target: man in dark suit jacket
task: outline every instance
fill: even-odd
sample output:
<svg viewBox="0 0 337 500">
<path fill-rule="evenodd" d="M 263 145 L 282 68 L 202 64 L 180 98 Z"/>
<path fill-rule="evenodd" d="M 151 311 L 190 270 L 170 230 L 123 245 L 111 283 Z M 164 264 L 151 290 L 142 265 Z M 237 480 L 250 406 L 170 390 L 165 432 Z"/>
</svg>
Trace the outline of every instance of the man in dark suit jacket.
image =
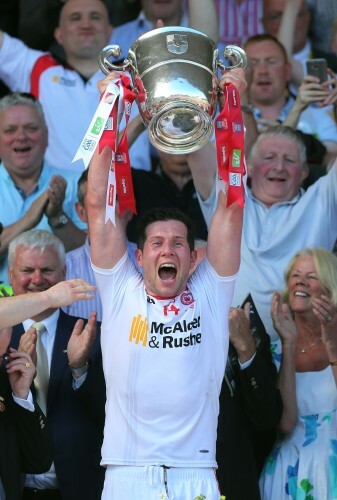
<svg viewBox="0 0 337 500">
<path fill-rule="evenodd" d="M 277 427 L 282 411 L 282 402 L 280 392 L 277 386 L 277 371 L 272 359 L 270 347 L 270 339 L 256 310 L 251 297 L 249 295 L 244 309 L 232 309 L 229 320 L 230 344 L 226 370 L 221 390 L 216 453 L 218 465 L 217 475 L 221 493 L 229 499 L 238 500 L 260 500 L 258 481 L 263 463 L 274 442 Z"/>
<path fill-rule="evenodd" d="M 50 427 L 54 447 L 53 464 L 47 477 L 35 477 L 30 475 L 26 477 L 23 499 L 37 498 L 35 490 L 44 490 L 50 499 L 74 500 L 86 498 L 93 500 L 100 499 L 104 480 L 104 470 L 100 465 L 100 451 L 103 434 L 104 408 L 104 394 L 105 390 L 98 336 L 91 344 L 91 358 L 87 357 L 87 351 L 81 351 L 81 338 L 77 332 L 83 329 L 83 322 L 77 318 L 69 316 L 59 309 L 50 309 L 14 327 L 12 335 L 12 346 L 17 347 L 24 331 L 36 322 L 43 322 L 46 328 L 42 339 L 49 366 L 49 381 L 46 406 L 47 420 Z M 45 290 L 65 279 L 65 260 L 63 243 L 50 232 L 33 230 L 21 234 L 11 242 L 9 250 L 9 273 L 14 295 Z M 78 350 L 76 366 L 70 367 L 66 350 L 75 346 Z M 95 322 L 95 314 L 89 319 L 87 330 L 93 331 Z M 37 377 L 39 374 L 39 357 L 37 363 Z M 75 327 L 75 335 L 71 335 Z"/>
<path fill-rule="evenodd" d="M 48 470 L 52 462 L 52 445 L 45 418 L 38 405 L 32 399 L 30 388 L 35 372 L 35 367 L 29 354 L 25 352 L 10 352 L 0 358 L 0 499 L 4 490 L 7 500 L 19 500 L 21 496 L 21 490 L 20 473 L 28 471 L 42 473 Z"/>
</svg>

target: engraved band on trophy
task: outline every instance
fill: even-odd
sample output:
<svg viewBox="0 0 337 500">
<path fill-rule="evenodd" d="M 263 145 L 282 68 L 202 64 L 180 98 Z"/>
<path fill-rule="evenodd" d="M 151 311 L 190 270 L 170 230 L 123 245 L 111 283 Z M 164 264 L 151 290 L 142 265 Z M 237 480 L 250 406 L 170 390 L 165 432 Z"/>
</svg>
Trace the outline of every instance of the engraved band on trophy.
<svg viewBox="0 0 337 500">
<path fill-rule="evenodd" d="M 128 71 L 131 75 L 134 88 L 137 94 L 137 103 L 143 122 L 148 128 L 149 138 L 152 144 L 161 151 L 173 154 L 186 154 L 197 150 L 209 141 L 213 133 L 213 121 L 216 111 L 218 99 L 217 74 L 218 68 L 229 69 L 236 67 L 246 67 L 247 60 L 245 52 L 240 47 L 229 45 L 224 49 L 224 57 L 230 65 L 226 67 L 219 57 L 218 50 L 213 40 L 201 32 L 186 27 L 166 27 L 153 30 L 139 37 L 130 48 L 127 57 L 120 67 L 112 63 L 110 58 L 119 59 L 121 51 L 117 45 L 106 46 L 101 52 L 99 58 L 99 66 L 106 75 L 113 71 Z"/>
</svg>

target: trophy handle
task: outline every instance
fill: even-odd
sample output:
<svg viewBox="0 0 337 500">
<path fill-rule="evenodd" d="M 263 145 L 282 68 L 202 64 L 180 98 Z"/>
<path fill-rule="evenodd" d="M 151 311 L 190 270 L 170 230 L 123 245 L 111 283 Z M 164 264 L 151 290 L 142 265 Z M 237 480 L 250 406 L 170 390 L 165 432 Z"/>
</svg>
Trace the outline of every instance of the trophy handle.
<svg viewBox="0 0 337 500">
<path fill-rule="evenodd" d="M 128 60 L 125 60 L 123 65 L 116 65 L 111 62 L 110 58 L 119 59 L 121 54 L 121 48 L 117 45 L 109 45 L 102 49 L 99 55 L 98 62 L 101 71 L 107 75 L 112 71 L 124 71 L 130 64 Z"/>
<path fill-rule="evenodd" d="M 247 56 L 244 50 L 238 46 L 232 45 L 227 45 L 223 53 L 225 59 L 230 62 L 230 66 L 224 66 L 223 61 L 219 59 L 218 66 L 225 70 L 230 70 L 234 68 L 241 67 L 245 69 L 247 65 Z"/>
</svg>

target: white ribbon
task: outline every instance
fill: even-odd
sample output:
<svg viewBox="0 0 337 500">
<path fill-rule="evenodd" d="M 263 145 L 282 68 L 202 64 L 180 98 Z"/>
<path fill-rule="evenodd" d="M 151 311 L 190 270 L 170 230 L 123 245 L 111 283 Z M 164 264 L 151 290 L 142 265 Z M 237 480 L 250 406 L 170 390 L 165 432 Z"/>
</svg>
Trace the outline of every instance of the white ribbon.
<svg viewBox="0 0 337 500">
<path fill-rule="evenodd" d="M 120 94 L 120 87 L 116 84 L 120 79 L 115 79 L 109 83 L 102 97 L 98 107 L 93 117 L 82 141 L 72 161 L 73 162 L 82 159 L 86 169 L 87 168 L 94 153 L 105 128 L 106 127 L 112 127 L 112 120 L 109 120 L 110 113 L 114 106 L 116 100 Z M 116 132 L 116 141 L 117 139 L 117 130 Z"/>
</svg>

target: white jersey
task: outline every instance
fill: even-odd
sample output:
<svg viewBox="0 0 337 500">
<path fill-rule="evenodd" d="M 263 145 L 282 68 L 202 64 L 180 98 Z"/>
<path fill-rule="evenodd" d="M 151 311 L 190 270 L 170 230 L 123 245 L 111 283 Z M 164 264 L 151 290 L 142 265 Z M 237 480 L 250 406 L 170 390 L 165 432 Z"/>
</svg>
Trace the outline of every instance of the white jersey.
<svg viewBox="0 0 337 500">
<path fill-rule="evenodd" d="M 104 371 L 107 391 L 106 415 L 101 465 L 165 465 L 175 467 L 216 467 L 215 453 L 217 422 L 219 406 L 218 400 L 228 351 L 228 315 L 236 277 L 223 278 L 217 275 L 207 260 L 203 261 L 189 280 L 187 290 L 175 298 L 160 300 L 146 294 L 142 276 L 125 255 L 113 270 L 104 270 L 93 267 L 102 301 L 103 311 L 101 338 Z"/>
<path fill-rule="evenodd" d="M 13 91 L 30 92 L 39 100 L 42 105 L 48 129 L 48 146 L 46 152 L 46 161 L 53 167 L 77 172 L 80 175 L 84 168 L 82 160 L 72 161 L 90 123 L 97 109 L 99 101 L 99 92 L 96 84 L 105 76 L 101 71 L 97 71 L 86 82 L 77 71 L 53 58 L 51 54 L 31 49 L 20 40 L 5 34 L 0 52 L 0 79 Z M 133 167 L 147 170 L 151 169 L 150 146 L 146 130 L 136 140 L 130 148 L 130 162 Z M 131 111 L 131 119 L 138 115 L 138 109 L 135 102 Z M 119 127 L 123 128 L 123 122 Z"/>
</svg>

